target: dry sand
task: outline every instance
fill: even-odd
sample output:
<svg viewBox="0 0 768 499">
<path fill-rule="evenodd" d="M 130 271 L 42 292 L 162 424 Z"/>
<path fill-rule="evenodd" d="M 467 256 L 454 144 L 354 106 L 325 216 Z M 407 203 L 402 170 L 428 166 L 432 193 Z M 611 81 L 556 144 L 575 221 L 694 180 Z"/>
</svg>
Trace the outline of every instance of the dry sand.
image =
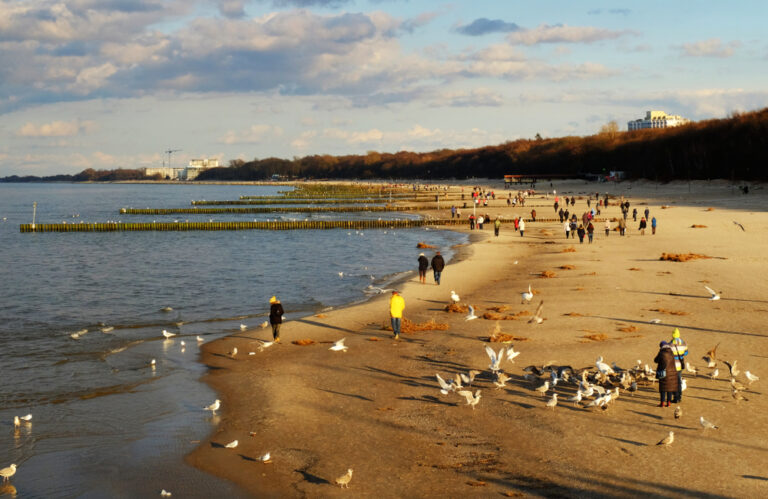
<svg viewBox="0 0 768 499">
<path fill-rule="evenodd" d="M 764 326 L 768 315 L 768 256 L 768 193 L 758 187 L 745 196 L 724 182 L 656 184 L 641 182 L 614 185 L 559 182 L 555 186 L 560 194 L 596 192 L 626 195 L 641 214 L 647 205 L 660 224 L 657 234 L 640 236 L 630 215 L 629 236 L 605 235 L 600 221 L 593 245 L 565 239 L 559 223 L 529 223 L 522 238 L 506 223 L 497 239 L 490 227 L 476 233 L 464 259 L 446 266 L 442 286 L 419 284 L 416 274 L 401 286 L 408 320 L 447 323 L 449 330 L 419 332 L 394 341 L 382 325 L 388 324 L 388 295 L 363 304 L 285 323 L 281 343 L 251 357 L 256 338 L 269 339 L 270 328 L 240 333 L 204 346 L 203 361 L 211 368 L 205 380 L 222 395 L 221 421 L 215 433 L 187 458 L 192 465 L 236 482 L 258 497 L 444 497 L 555 496 L 758 497 L 768 495 L 768 398 L 761 393 L 768 380 L 768 343 Z M 640 360 L 651 365 L 660 340 L 668 340 L 677 326 L 690 347 L 689 361 L 708 373 L 701 355 L 719 343 L 718 356 L 762 377 L 744 395 L 748 402 L 733 401 L 725 364 L 719 363 L 721 380 L 689 376 L 681 420 L 673 419 L 673 408 L 659 408 L 657 387 L 642 387 L 636 395 L 625 393 L 606 411 L 575 407 L 565 399 L 576 391 L 573 383 L 556 387 L 561 402 L 552 410 L 522 377 L 524 366 L 552 361 L 578 368 L 593 366 L 598 355 L 625 368 Z M 498 322 L 502 332 L 526 339 L 513 342 L 522 355 L 501 367 L 512 379 L 503 390 L 493 387 L 484 348 L 496 320 L 465 321 L 462 314 L 443 311 L 453 289 L 481 315 L 491 307 L 507 306 L 504 316 L 530 311 L 543 299 L 545 321 L 538 326 L 519 319 Z M 483 396 L 474 410 L 455 394 L 439 394 L 435 372 L 446 378 L 473 368 L 483 371 L 474 384 Z M 539 218 L 553 215 L 553 197 L 529 200 L 527 208 L 508 209 L 503 199 L 480 211 L 509 217 L 527 214 L 535 204 Z M 662 253 L 696 253 L 714 257 L 678 263 L 658 260 Z M 350 468 L 355 469 L 348 491 L 332 483 Z M 520 294 L 530 283 L 537 294 L 531 304 L 521 305 Z M 347 353 L 329 352 L 331 342 L 346 336 Z M 673 429 L 676 441 L 668 448 L 655 445 Z M 721 301 L 709 301 L 704 283 L 722 293 Z M 718 430 L 702 430 L 700 415 L 720 426 Z M 307 338 L 317 342 L 309 346 L 294 346 L 290 341 Z M 257 463 L 256 458 L 269 450 L 272 464 Z M 241 442 L 235 451 L 221 447 L 236 438 Z M 577 214 L 587 209 L 585 199 L 577 199 Z M 602 215 L 621 216 L 615 204 Z M 234 360 L 226 355 L 235 345 L 240 353 Z M 555 272 L 555 278 L 540 278 L 542 271 Z"/>
</svg>

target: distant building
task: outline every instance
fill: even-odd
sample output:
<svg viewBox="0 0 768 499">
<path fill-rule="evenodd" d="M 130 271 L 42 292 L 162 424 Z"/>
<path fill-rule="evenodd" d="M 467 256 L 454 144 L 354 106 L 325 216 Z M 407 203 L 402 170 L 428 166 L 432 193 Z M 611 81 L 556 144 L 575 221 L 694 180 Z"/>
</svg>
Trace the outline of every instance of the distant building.
<svg viewBox="0 0 768 499">
<path fill-rule="evenodd" d="M 192 159 L 186 167 L 177 167 L 145 168 L 145 175 L 150 176 L 160 174 L 164 179 L 175 180 L 194 180 L 202 171 L 219 166 L 219 159 L 213 159 L 205 158 L 203 159 Z"/>
<path fill-rule="evenodd" d="M 691 121 L 678 115 L 668 115 L 662 111 L 652 110 L 647 112 L 644 119 L 639 119 L 628 122 L 628 131 L 652 128 L 664 128 L 680 126 L 690 123 Z"/>
</svg>

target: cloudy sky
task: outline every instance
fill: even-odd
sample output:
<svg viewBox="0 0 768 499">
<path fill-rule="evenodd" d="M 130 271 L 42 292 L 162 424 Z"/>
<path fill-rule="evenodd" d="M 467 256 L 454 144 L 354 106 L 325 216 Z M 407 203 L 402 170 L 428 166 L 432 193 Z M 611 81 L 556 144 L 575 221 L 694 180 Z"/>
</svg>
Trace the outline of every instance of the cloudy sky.
<svg viewBox="0 0 768 499">
<path fill-rule="evenodd" d="M 613 1 L 483 0 L 444 2 L 425 0 L 0 0 L 0 176 L 76 173 L 86 168 L 106 169 L 160 166 L 169 159 L 163 150 L 178 149 L 170 158 L 175 166 L 194 158 L 213 157 L 223 160 L 350 153 L 412 151 L 484 146 L 521 138 L 592 134 L 611 119 L 622 126 L 653 108 L 699 120 L 768 107 L 768 3 L 762 1 Z"/>
</svg>

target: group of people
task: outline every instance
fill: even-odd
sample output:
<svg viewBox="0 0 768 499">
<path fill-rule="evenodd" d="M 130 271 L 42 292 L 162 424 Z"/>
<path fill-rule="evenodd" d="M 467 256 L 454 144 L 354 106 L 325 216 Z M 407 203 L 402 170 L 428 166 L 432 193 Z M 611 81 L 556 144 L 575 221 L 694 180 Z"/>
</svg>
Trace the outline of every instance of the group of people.
<svg viewBox="0 0 768 499">
<path fill-rule="evenodd" d="M 426 284 L 426 272 L 431 265 L 434 279 L 436 285 L 440 285 L 441 276 L 445 266 L 445 261 L 440 251 L 436 251 L 431 261 L 431 263 L 424 253 L 420 253 L 417 260 L 418 264 L 419 279 L 422 284 Z M 402 324 L 403 311 L 405 307 L 405 302 L 403 297 L 397 290 L 393 290 L 391 296 L 389 304 L 390 308 L 390 317 L 393 330 L 394 339 L 399 339 Z"/>
</svg>

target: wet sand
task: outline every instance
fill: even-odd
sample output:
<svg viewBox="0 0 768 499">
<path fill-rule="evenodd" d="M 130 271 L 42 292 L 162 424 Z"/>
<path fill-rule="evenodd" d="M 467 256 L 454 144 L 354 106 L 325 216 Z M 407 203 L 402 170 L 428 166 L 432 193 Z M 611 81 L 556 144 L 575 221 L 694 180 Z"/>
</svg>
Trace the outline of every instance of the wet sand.
<svg viewBox="0 0 768 499">
<path fill-rule="evenodd" d="M 464 259 L 447 265 L 441 286 L 419 283 L 415 272 L 400 288 L 406 301 L 405 317 L 419 323 L 433 319 L 449 329 L 405 334 L 396 342 L 388 330 L 388 294 L 362 304 L 288 322 L 282 328 L 283 343 L 258 352 L 256 339 L 271 338 L 270 328 L 244 332 L 204 345 L 203 361 L 210 368 L 204 379 L 221 395 L 221 422 L 214 433 L 186 458 L 191 465 L 230 480 L 259 497 L 331 497 L 347 493 L 356 497 L 519 496 L 657 496 L 757 497 L 768 488 L 768 438 L 764 432 L 768 419 L 762 385 L 768 382 L 768 340 L 764 325 L 768 312 L 766 191 L 754 188 L 745 196 L 724 182 L 589 184 L 574 181 L 555 183 L 558 192 L 576 195 L 576 214 L 586 211 L 586 191 L 626 195 L 641 214 L 647 205 L 660 224 L 656 235 L 640 235 L 630 215 L 628 236 L 606 235 L 599 221 L 593 245 L 566 238 L 559 223 L 529 223 L 522 238 L 506 223 L 497 239 L 490 227 L 476 233 Z M 659 408 L 657 386 L 643 386 L 634 394 L 623 392 L 607 411 L 576 407 L 566 400 L 577 388 L 568 382 L 555 388 L 561 400 L 553 410 L 523 377 L 523 366 L 553 362 L 578 368 L 593 366 L 598 355 L 627 369 L 640 362 L 651 365 L 661 340 L 668 340 L 676 326 L 690 346 L 689 362 L 710 374 L 700 356 L 719 343 L 718 356 L 764 378 L 743 394 L 748 401 L 738 403 L 732 399 L 727 366 L 719 361 L 720 379 L 689 375 L 680 420 L 673 418 L 673 408 Z M 495 327 L 519 338 L 512 344 L 521 352 L 514 364 L 503 362 L 502 369 L 512 378 L 503 389 L 493 387 L 484 346 Z M 522 320 L 464 320 L 463 314 L 444 311 L 453 289 L 481 315 L 491 307 L 507 306 L 504 316 L 533 310 L 544 300 L 544 322 L 538 325 Z M 434 373 L 448 378 L 473 368 L 483 371 L 472 386 L 483 394 L 474 410 L 455 394 L 440 395 Z M 492 201 L 486 212 L 508 218 L 529 213 L 534 204 L 540 218 L 554 215 L 551 196 L 528 201 L 527 208 L 507 208 L 504 200 Z M 683 262 L 660 261 L 661 253 L 693 253 L 714 257 Z M 355 469 L 348 492 L 332 483 L 350 468 Z M 530 283 L 536 294 L 531 304 L 521 304 L 520 294 Z M 328 351 L 332 342 L 346 336 L 347 353 Z M 668 449 L 655 444 L 673 430 L 677 439 Z M 699 424 L 700 415 L 720 426 L 718 430 L 703 430 Z M 722 300 L 710 302 L 705 284 L 721 292 Z M 256 461 L 265 451 L 273 454 L 270 465 Z M 233 451 L 222 446 L 236 438 L 241 444 Z M 299 338 L 317 342 L 308 346 L 290 344 Z M 614 204 L 602 216 L 621 216 Z M 228 354 L 235 345 L 240 353 L 233 359 Z M 542 271 L 554 272 L 555 277 L 540 278 Z"/>
</svg>

